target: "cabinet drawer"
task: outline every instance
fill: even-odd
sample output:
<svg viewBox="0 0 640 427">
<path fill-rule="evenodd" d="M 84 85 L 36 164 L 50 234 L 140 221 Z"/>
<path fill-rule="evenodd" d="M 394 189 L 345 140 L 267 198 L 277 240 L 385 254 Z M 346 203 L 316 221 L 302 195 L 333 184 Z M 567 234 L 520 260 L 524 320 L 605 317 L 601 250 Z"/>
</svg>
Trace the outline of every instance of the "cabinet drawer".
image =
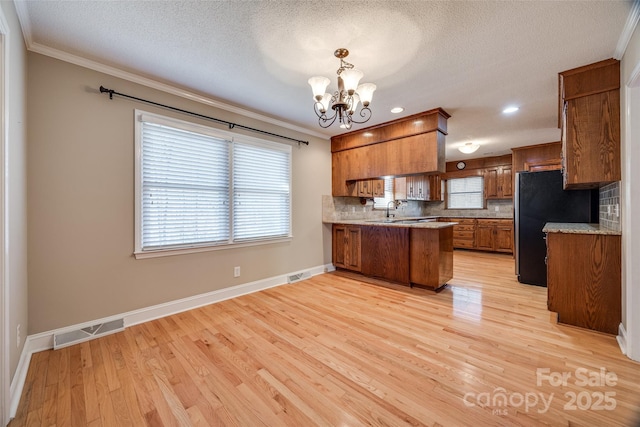
<svg viewBox="0 0 640 427">
<path fill-rule="evenodd" d="M 481 226 L 509 226 L 512 224 L 512 220 L 508 220 L 504 219 L 500 220 L 493 220 L 479 219 L 478 221 L 478 225 Z"/>
<path fill-rule="evenodd" d="M 475 245 L 473 240 L 459 240 L 454 238 L 453 245 L 454 247 L 461 248 L 468 248 L 473 249 Z"/>
<path fill-rule="evenodd" d="M 454 228 L 454 232 L 457 231 L 473 231 L 475 230 L 475 226 L 473 225 L 455 225 Z"/>
<path fill-rule="evenodd" d="M 457 222 L 459 226 L 466 225 L 474 226 L 476 220 L 474 219 L 453 218 L 450 218 L 450 221 L 453 222 Z"/>
<path fill-rule="evenodd" d="M 473 240 L 474 238 L 474 231 L 458 231 L 454 230 L 453 235 L 454 239 L 464 239 Z"/>
</svg>

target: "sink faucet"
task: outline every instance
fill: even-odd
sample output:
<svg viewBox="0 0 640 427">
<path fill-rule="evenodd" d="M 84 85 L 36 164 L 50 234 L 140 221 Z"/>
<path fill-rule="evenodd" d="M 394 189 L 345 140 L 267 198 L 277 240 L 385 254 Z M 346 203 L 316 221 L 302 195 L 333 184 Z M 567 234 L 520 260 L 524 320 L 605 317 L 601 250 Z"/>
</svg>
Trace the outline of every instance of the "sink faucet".
<svg viewBox="0 0 640 427">
<path fill-rule="evenodd" d="M 386 212 L 386 218 L 395 217 L 395 214 L 390 214 L 389 209 L 389 205 L 393 203 L 395 207 L 397 202 L 392 200 L 387 203 Z"/>
</svg>

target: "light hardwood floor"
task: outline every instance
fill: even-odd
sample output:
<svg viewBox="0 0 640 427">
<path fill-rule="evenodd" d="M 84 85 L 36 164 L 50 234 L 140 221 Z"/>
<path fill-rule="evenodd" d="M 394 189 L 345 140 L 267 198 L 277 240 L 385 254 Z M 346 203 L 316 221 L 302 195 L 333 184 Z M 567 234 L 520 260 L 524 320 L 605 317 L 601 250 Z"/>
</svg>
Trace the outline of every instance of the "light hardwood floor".
<svg viewBox="0 0 640 427">
<path fill-rule="evenodd" d="M 514 425 L 593 426 L 634 425 L 640 417 L 640 365 L 622 355 L 614 337 L 556 324 L 546 308 L 546 289 L 517 283 L 511 256 L 456 251 L 454 276 L 446 290 L 436 294 L 425 290 L 373 285 L 331 273 L 128 328 L 123 332 L 59 350 L 43 352 L 33 355 L 17 416 L 9 426 L 144 426 L 179 425 L 242 426 L 390 426 L 413 425 L 472 426 Z"/>
</svg>

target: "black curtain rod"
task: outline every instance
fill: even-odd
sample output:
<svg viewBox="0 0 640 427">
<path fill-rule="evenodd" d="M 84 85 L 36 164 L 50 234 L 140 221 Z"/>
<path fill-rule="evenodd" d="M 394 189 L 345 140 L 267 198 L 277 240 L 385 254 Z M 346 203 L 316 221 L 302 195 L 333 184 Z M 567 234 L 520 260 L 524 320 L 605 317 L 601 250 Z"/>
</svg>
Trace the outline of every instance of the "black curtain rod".
<svg viewBox="0 0 640 427">
<path fill-rule="evenodd" d="M 116 95 L 153 105 L 190 115 L 227 125 L 231 129 L 237 127 L 243 129 L 292 141 L 302 144 L 309 145 L 308 141 L 301 140 L 281 135 L 258 129 L 219 119 L 182 109 L 170 106 L 152 101 L 117 92 L 117 91 L 100 86 L 100 93 L 108 93 L 110 99 L 113 99 L 113 95 Z"/>
</svg>

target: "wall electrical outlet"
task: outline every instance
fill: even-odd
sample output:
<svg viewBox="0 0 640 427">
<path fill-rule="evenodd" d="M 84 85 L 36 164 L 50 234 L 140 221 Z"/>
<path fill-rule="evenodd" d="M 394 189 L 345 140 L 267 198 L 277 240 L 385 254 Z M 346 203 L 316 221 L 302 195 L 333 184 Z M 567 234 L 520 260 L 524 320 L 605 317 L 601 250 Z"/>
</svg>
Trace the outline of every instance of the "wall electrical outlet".
<svg viewBox="0 0 640 427">
<path fill-rule="evenodd" d="M 21 324 L 18 324 L 16 330 L 16 347 L 19 348 L 21 343 Z"/>
<path fill-rule="evenodd" d="M 235 268 L 234 266 L 234 277 L 240 277 L 241 271 L 240 266 L 236 266 Z"/>
</svg>

